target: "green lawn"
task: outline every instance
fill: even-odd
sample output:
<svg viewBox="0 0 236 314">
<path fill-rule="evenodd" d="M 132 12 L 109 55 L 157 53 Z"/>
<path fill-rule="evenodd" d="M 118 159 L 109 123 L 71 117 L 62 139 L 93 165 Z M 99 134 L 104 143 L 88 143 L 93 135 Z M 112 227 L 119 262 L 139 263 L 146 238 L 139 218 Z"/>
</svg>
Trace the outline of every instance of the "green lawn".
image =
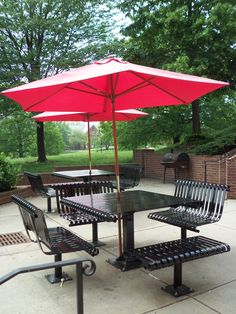
<svg viewBox="0 0 236 314">
<path fill-rule="evenodd" d="M 21 172 L 25 171 L 36 172 L 49 172 L 53 171 L 55 167 L 70 166 L 84 166 L 88 165 L 88 151 L 79 151 L 77 152 L 70 152 L 54 156 L 47 156 L 47 162 L 43 163 L 38 163 L 37 158 L 33 157 L 22 158 L 14 159 L 13 160 L 15 164 L 21 166 Z M 92 153 L 92 165 L 94 166 L 101 165 L 114 164 L 114 154 L 113 150 L 103 151 L 102 152 L 94 150 Z M 119 151 L 119 163 L 128 163 L 133 161 L 133 151 Z"/>
</svg>

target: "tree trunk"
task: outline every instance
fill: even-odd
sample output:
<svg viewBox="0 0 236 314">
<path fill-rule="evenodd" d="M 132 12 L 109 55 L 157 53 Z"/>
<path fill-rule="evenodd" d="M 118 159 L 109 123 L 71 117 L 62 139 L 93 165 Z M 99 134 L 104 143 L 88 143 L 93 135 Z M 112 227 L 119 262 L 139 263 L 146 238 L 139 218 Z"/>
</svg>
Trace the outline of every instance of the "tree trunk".
<svg viewBox="0 0 236 314">
<path fill-rule="evenodd" d="M 200 112 L 199 105 L 199 101 L 198 99 L 192 102 L 192 133 L 193 135 L 197 135 L 200 134 L 201 130 L 200 129 Z"/>
<path fill-rule="evenodd" d="M 37 122 L 37 140 L 38 158 L 38 162 L 45 162 L 47 160 L 46 155 L 44 139 L 44 127 L 43 122 Z"/>
</svg>

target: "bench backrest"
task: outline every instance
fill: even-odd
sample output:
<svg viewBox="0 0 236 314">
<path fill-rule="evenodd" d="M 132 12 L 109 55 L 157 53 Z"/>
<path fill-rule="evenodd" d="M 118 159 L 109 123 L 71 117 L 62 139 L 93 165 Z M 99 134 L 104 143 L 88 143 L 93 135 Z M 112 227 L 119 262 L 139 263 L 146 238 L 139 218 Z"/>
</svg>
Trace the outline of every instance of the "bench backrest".
<svg viewBox="0 0 236 314">
<path fill-rule="evenodd" d="M 39 244 L 41 249 L 45 253 L 41 247 L 41 243 L 45 244 L 50 250 L 51 246 L 50 239 L 44 215 L 42 211 L 35 206 L 24 199 L 18 195 L 12 195 L 12 201 L 16 203 L 19 207 L 20 212 L 26 232 L 31 241 L 36 242 L 31 238 L 30 233 L 31 232 L 35 233 L 36 239 L 36 240 Z"/>
<path fill-rule="evenodd" d="M 120 178 L 120 184 L 122 189 L 122 187 L 127 188 L 131 188 L 137 186 L 138 186 L 143 169 L 143 167 L 139 165 L 121 165 L 119 166 Z"/>
<path fill-rule="evenodd" d="M 29 172 L 24 172 L 24 173 L 27 177 L 29 181 L 33 191 L 36 192 L 43 193 L 44 189 L 44 187 L 42 179 L 40 175 L 38 174 L 33 173 Z"/>
<path fill-rule="evenodd" d="M 50 185 L 56 192 L 56 197 L 60 200 L 65 197 L 78 196 L 83 195 L 103 193 L 109 193 L 113 192 L 113 185 L 111 181 L 93 181 L 91 182 L 75 182 L 61 183 Z M 60 207 L 59 206 L 58 211 L 62 214 L 71 212 L 71 209 L 68 208 L 58 202 Z"/>
<path fill-rule="evenodd" d="M 223 211 L 224 202 L 226 197 L 226 194 L 229 190 L 229 186 L 221 184 L 216 184 L 212 183 L 202 182 L 186 180 L 176 180 L 176 184 L 175 191 L 174 195 L 178 197 L 189 198 L 193 200 L 201 201 L 201 205 L 198 208 L 198 214 L 205 216 L 209 216 L 215 219 L 220 219 Z"/>
</svg>

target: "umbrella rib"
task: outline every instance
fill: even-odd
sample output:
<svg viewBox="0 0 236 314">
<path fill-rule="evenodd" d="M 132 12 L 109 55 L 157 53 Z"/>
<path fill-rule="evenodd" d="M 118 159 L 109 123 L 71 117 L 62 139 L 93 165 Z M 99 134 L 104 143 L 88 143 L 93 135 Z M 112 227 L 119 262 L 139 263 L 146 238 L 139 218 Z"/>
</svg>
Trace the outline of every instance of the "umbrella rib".
<svg viewBox="0 0 236 314">
<path fill-rule="evenodd" d="M 135 72 L 131 71 L 130 71 L 131 73 L 140 78 L 145 82 L 146 82 L 151 85 L 152 85 L 158 89 L 169 95 L 174 98 L 180 101 L 184 104 L 186 104 L 185 100 L 182 99 L 176 96 L 167 90 L 159 86 L 152 82 L 151 81 L 151 80 L 156 77 L 153 77 L 149 79 L 144 79 L 142 76 Z"/>
<path fill-rule="evenodd" d="M 63 85 L 60 89 L 51 94 L 37 102 L 31 105 L 24 109 L 26 111 L 30 109 L 36 105 L 37 105 L 46 100 L 50 98 L 50 97 L 55 95 L 62 90 L 63 90 L 64 86 Z"/>
<path fill-rule="evenodd" d="M 88 94 L 97 95 L 95 96 L 109 97 L 107 95 L 103 94 L 96 93 L 91 91 L 87 91 L 80 89 L 72 87 L 66 87 L 67 89 L 74 90 L 79 92 L 83 92 Z"/>
<path fill-rule="evenodd" d="M 77 90 L 82 92 L 94 94 L 100 96 L 108 97 L 110 96 L 106 93 L 100 90 L 99 90 L 92 86 L 81 81 L 76 82 L 78 83 L 85 86 L 86 87 L 87 87 L 96 92 L 98 93 L 94 93 L 87 91 L 75 88 L 75 87 L 66 86 L 66 88 L 71 89 Z"/>
</svg>

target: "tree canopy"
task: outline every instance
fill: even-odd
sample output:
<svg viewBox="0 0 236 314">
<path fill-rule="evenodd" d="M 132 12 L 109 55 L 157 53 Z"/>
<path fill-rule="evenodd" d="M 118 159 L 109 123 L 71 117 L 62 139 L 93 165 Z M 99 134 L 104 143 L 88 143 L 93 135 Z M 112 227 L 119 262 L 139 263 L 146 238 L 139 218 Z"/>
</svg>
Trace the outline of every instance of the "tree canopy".
<svg viewBox="0 0 236 314">
<path fill-rule="evenodd" d="M 111 40 L 108 36 L 111 34 L 112 22 L 111 13 L 108 0 L 106 7 L 101 0 L 83 0 L 79 1 L 75 0 L 21 0 L 17 1 L 11 0 L 2 0 L 0 3 L 0 74 L 1 78 L 0 89 L 4 89 L 36 80 L 47 76 L 56 74 L 72 67 L 78 67 L 95 58 L 99 50 L 100 55 L 104 52 L 103 47 L 106 46 L 108 52 Z M 37 128 L 38 142 L 38 151 L 40 152 L 39 161 L 44 161 L 46 157 L 44 150 L 43 140 L 43 124 L 39 123 Z M 1 99 L 1 109 L 2 115 L 10 114 L 17 109 L 17 105 L 6 99 Z"/>
<path fill-rule="evenodd" d="M 131 21 L 130 25 L 122 30 L 126 37 L 125 41 L 126 47 L 124 58 L 137 63 L 169 70 L 197 75 L 230 82 L 231 86 L 201 98 L 200 103 L 195 103 L 191 112 L 191 107 L 163 108 L 154 108 L 150 110 L 151 116 L 147 117 L 148 122 L 140 126 L 144 134 L 150 130 L 149 143 L 165 139 L 167 134 L 174 141 L 191 132 L 191 124 L 200 123 L 203 129 L 208 126 L 214 129 L 233 123 L 236 111 L 235 98 L 236 68 L 236 11 L 235 2 L 231 0 L 189 0 L 167 1 L 161 0 L 155 1 L 134 0 L 130 1 L 121 1 L 120 8 Z M 223 114 L 226 122 L 218 124 Z M 127 124 L 127 133 L 129 133 L 130 124 Z M 141 141 L 146 138 L 142 135 Z M 139 121 L 133 123 L 139 125 Z"/>
</svg>

